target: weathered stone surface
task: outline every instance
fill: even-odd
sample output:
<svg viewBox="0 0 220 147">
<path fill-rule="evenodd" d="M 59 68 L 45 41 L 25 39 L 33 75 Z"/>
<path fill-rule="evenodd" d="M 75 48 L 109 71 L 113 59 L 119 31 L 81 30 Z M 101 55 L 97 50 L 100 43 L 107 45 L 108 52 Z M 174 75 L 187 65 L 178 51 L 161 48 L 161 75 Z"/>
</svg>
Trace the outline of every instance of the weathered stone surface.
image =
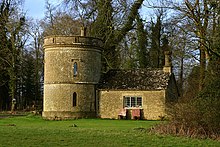
<svg viewBox="0 0 220 147">
<path fill-rule="evenodd" d="M 169 80 L 170 74 L 165 72 L 161 69 L 134 69 L 132 70 L 111 70 L 106 74 L 102 77 L 102 81 L 100 82 L 99 89 L 118 89 L 137 90 L 157 90 L 166 89 Z"/>
<path fill-rule="evenodd" d="M 46 48 L 50 48 L 50 46 L 54 47 L 55 45 L 58 46 L 62 46 L 66 47 L 71 46 L 71 47 L 80 45 L 81 47 L 84 46 L 89 46 L 90 49 L 94 49 L 96 48 L 100 49 L 100 47 L 103 47 L 103 43 L 102 40 L 101 40 L 97 38 L 81 36 L 47 36 L 49 37 L 45 37 L 44 42 L 44 47 Z"/>
<path fill-rule="evenodd" d="M 132 91 L 126 90 L 128 91 L 116 90 L 100 90 L 100 98 L 99 103 L 100 101 L 99 116 L 102 118 L 108 118 L 117 119 L 120 112 L 123 108 L 123 97 L 126 96 L 141 96 L 142 98 L 142 105 L 141 109 L 143 109 L 143 119 L 154 120 L 160 119 L 161 116 L 165 116 L 166 115 L 165 108 L 165 90 L 144 91 Z M 131 109 L 136 109 L 134 108 L 128 108 Z"/>
<path fill-rule="evenodd" d="M 142 109 L 143 115 L 143 119 L 154 120 L 164 118 L 167 114 L 168 107 L 171 103 L 176 101 L 178 98 L 178 90 L 175 79 L 174 75 L 168 72 L 164 72 L 163 69 L 140 69 L 136 70 L 111 70 L 103 77 L 101 82 L 99 86 L 99 106 L 100 104 L 99 113 L 100 118 L 110 118 L 117 119 L 120 112 L 124 107 L 123 99 L 125 96 L 134 97 L 142 97 L 142 106 L 138 109 Z M 136 109 L 135 107 L 125 108 L 128 109 Z"/>
<path fill-rule="evenodd" d="M 167 104 L 174 101 L 178 98 L 178 92 L 174 76 L 171 73 L 171 68 L 168 66 L 166 70 L 160 69 L 146 69 L 124 70 L 111 70 L 100 79 L 101 63 L 101 49 L 103 45 L 101 40 L 94 38 L 82 36 L 51 36 L 45 38 L 44 49 L 45 47 L 44 93 L 44 100 L 43 117 L 47 119 L 58 120 L 73 118 L 94 117 L 97 115 L 102 118 L 110 118 L 117 119 L 120 112 L 124 106 L 124 101 L 123 103 L 124 96 L 142 97 L 142 107 L 137 108 L 142 110 L 143 119 L 156 120 L 166 115 Z M 77 66 L 77 73 L 74 69 L 75 62 Z M 74 101 L 74 96 L 76 96 L 76 107 Z M 137 109 L 131 107 L 128 109 Z"/>
<path fill-rule="evenodd" d="M 44 100 L 43 117 L 50 119 L 57 118 L 65 118 L 94 117 L 96 113 L 95 108 L 96 103 L 95 102 L 96 95 L 95 92 L 95 85 L 99 82 L 100 78 L 101 62 L 101 42 L 99 39 L 87 37 L 75 36 L 51 36 L 45 38 L 44 49 L 45 47 L 45 54 L 44 61 L 45 59 L 44 82 Z M 73 106 L 73 93 L 76 93 L 76 106 Z M 77 71 L 75 76 L 74 74 L 74 63 L 78 64 L 77 65 Z"/>
</svg>

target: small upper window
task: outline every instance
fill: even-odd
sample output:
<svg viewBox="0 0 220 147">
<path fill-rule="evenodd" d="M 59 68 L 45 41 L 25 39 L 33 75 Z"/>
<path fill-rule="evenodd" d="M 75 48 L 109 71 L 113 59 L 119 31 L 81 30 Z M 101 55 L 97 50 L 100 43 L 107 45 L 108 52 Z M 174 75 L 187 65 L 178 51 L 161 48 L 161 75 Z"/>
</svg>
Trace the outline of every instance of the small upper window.
<svg viewBox="0 0 220 147">
<path fill-rule="evenodd" d="M 73 76 L 76 77 L 78 72 L 78 67 L 77 62 L 74 62 L 73 67 Z"/>
</svg>

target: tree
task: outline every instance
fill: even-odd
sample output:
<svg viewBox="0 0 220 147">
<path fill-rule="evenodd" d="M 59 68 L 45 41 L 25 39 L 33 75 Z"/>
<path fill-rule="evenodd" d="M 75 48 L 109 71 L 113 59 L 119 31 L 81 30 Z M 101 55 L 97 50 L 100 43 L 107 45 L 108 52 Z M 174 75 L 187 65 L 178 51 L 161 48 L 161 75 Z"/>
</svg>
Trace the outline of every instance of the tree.
<svg viewBox="0 0 220 147">
<path fill-rule="evenodd" d="M 25 72 L 24 77 L 23 75 L 24 81 L 24 90 L 27 95 L 24 96 L 25 101 L 24 102 L 26 101 L 25 105 L 27 106 L 34 103 L 39 105 L 39 104 L 42 100 L 42 94 L 43 66 L 43 57 L 44 53 L 43 48 L 43 33 L 38 21 L 34 22 L 30 22 L 30 29 L 29 33 L 30 39 L 31 37 L 30 43 L 27 47 L 26 45 L 26 50 L 24 53 L 24 54 L 26 57 L 24 62 Z M 31 86 L 26 86 L 29 85 Z M 28 95 L 31 94 L 33 95 Z M 27 99 L 28 97 L 28 101 Z"/>
<path fill-rule="evenodd" d="M 36 73 L 35 68 L 36 70 L 35 64 L 36 66 L 36 61 L 33 54 L 30 52 L 26 51 L 25 53 L 24 51 L 24 58 L 23 65 L 24 69 L 23 70 L 23 74 L 22 79 L 23 77 L 22 88 L 22 97 L 19 101 L 19 107 L 23 108 L 27 108 L 27 107 L 31 106 L 32 103 L 33 105 L 33 101 L 36 101 L 36 97 L 39 96 L 39 93 L 37 88 L 39 88 L 39 83 L 35 83 L 39 81 L 36 80 Z M 37 60 L 39 60 L 38 58 Z"/>
<path fill-rule="evenodd" d="M 169 22 L 171 23 L 168 26 L 170 27 L 166 28 L 169 33 L 169 45 L 172 51 L 172 59 L 173 71 L 176 77 L 180 94 L 182 98 L 186 92 L 187 93 L 185 90 L 188 86 L 187 82 L 187 78 L 193 70 L 194 66 L 198 66 L 199 57 L 198 52 L 195 48 L 197 46 L 197 42 L 193 41 L 194 37 L 193 34 L 188 32 L 185 28 L 188 28 L 188 23 L 187 21 L 185 22 L 181 20 L 183 22 L 179 23 L 178 22 L 177 18 L 180 16 L 175 16 L 177 17 L 172 17 Z M 195 76 L 196 79 L 193 79 L 198 81 L 198 76 Z"/>
<path fill-rule="evenodd" d="M 8 50 L 6 50 L 7 42 L 7 32 L 6 25 L 9 20 L 9 10 L 10 4 L 6 3 L 6 1 L 2 1 L 0 4 L 0 73 L 1 71 L 0 80 L 0 89 L 1 93 L 0 100 L 1 98 L 0 104 L 2 109 L 3 108 L 5 109 L 9 106 L 3 106 L 3 103 L 9 103 L 8 97 L 9 99 L 8 88 L 8 79 L 9 79 L 8 75 L 7 70 L 6 70 L 8 66 L 8 62 L 6 58 L 8 53 Z"/>
<path fill-rule="evenodd" d="M 192 1 L 186 0 L 182 3 L 185 4 L 180 6 L 175 5 L 175 10 L 178 10 L 179 14 L 176 18 L 176 23 L 179 27 L 185 34 L 180 35 L 180 38 L 185 38 L 183 42 L 185 47 L 185 51 L 183 49 L 183 57 L 181 62 L 186 58 L 188 63 L 194 58 L 199 57 L 199 66 L 194 66 L 192 69 L 190 74 L 187 79 L 187 83 L 188 83 L 185 87 L 187 95 L 184 96 L 188 99 L 183 99 L 173 106 L 170 114 L 172 118 L 170 122 L 164 126 L 160 126 L 158 130 L 164 133 L 169 133 L 177 135 L 182 135 L 190 137 L 209 138 L 216 139 L 220 137 L 219 122 L 220 115 L 219 106 L 220 102 L 219 83 L 219 58 L 220 60 L 219 51 L 219 30 L 220 24 L 218 19 L 219 17 L 219 1 L 198 0 Z M 184 52 L 195 52 L 199 50 L 199 56 L 194 54 L 194 55 L 189 56 Z M 195 46 L 189 46 L 192 42 Z M 169 131 L 173 129 L 171 128 L 176 128 L 172 131 Z M 189 57 L 188 59 L 185 57 Z"/>
<path fill-rule="evenodd" d="M 162 34 L 161 36 L 162 24 L 161 19 L 162 13 L 159 13 L 159 15 L 157 15 L 157 19 L 155 25 L 152 20 L 151 25 L 152 25 L 151 28 L 151 34 L 150 39 L 151 37 L 150 55 L 151 67 L 156 68 L 162 67 L 161 61 L 162 62 L 161 58 L 163 54 L 162 50 L 161 49 L 161 38 Z"/>
<path fill-rule="evenodd" d="M 22 1 L 8 0 L 4 0 L 0 3 L 1 5 L 1 12 L 0 16 L 1 22 L 1 29 L 0 27 L 1 35 L 1 51 L 2 53 L 0 57 L 1 59 L 1 63 L 3 66 L 3 72 L 7 78 L 3 85 L 8 84 L 10 97 L 11 101 L 16 96 L 17 76 L 17 71 L 19 67 L 19 62 L 20 58 L 19 57 L 22 49 L 25 43 L 25 41 L 23 37 L 24 35 L 24 30 L 23 28 L 25 24 L 25 19 L 23 15 L 19 12 L 19 5 L 20 5 Z"/>
<path fill-rule="evenodd" d="M 200 90 L 203 89 L 204 85 L 205 74 L 206 66 L 206 62 L 209 57 L 209 53 L 206 47 L 207 45 L 207 36 L 206 38 L 208 26 L 209 20 L 209 13 L 207 0 L 202 0 L 202 2 L 199 1 L 201 0 L 196 0 L 194 4 L 191 3 L 187 0 L 185 0 L 185 4 L 187 9 L 186 16 L 187 14 L 188 18 L 193 20 L 196 30 L 195 29 L 195 34 L 198 36 L 200 45 L 199 49 L 200 51 L 200 81 L 199 88 Z"/>
<path fill-rule="evenodd" d="M 138 64 L 137 61 L 138 63 L 137 46 L 137 31 L 132 31 L 128 32 L 126 36 L 118 46 L 119 47 L 117 47 L 120 52 L 120 66 L 121 64 L 120 68 L 125 69 L 134 69 L 138 68 Z"/>
<path fill-rule="evenodd" d="M 145 24 L 144 25 L 144 20 L 141 18 L 139 14 L 138 14 L 136 19 L 134 23 L 134 29 L 133 29 L 127 33 L 125 37 L 117 47 L 117 49 L 120 53 L 120 60 L 121 68 L 128 69 L 144 68 L 149 67 L 149 56 L 148 41 L 148 37 L 147 28 Z"/>
<path fill-rule="evenodd" d="M 148 58 L 149 56 L 149 52 L 147 48 L 148 44 L 148 36 L 147 32 L 144 27 L 143 20 L 139 17 L 141 16 L 137 15 L 137 30 L 136 28 L 137 34 L 137 54 L 139 63 L 139 67 L 141 68 L 145 68 L 149 66 L 149 62 Z"/>
<path fill-rule="evenodd" d="M 95 37 L 97 37 L 103 40 L 104 44 L 103 59 L 103 71 L 107 71 L 108 69 L 117 68 L 119 67 L 119 51 L 116 49 L 119 44 L 130 30 L 133 29 L 133 23 L 143 2 L 143 0 L 135 0 L 131 7 L 127 8 L 128 5 L 125 3 L 128 1 L 119 2 L 121 1 L 105 0 L 88 0 L 84 2 L 80 1 L 72 1 L 68 0 L 70 1 L 65 1 L 68 3 L 73 2 L 74 6 L 78 6 L 81 5 L 79 12 L 80 11 L 86 12 L 88 12 L 83 15 L 89 17 L 90 15 L 90 21 L 92 16 L 94 18 L 92 22 L 91 23 L 91 35 Z M 88 9 L 91 11 L 87 11 L 87 10 L 87 8 L 82 6 L 89 6 L 88 5 L 93 6 L 93 9 Z M 123 17 L 125 18 L 123 19 L 117 19 L 119 14 Z M 119 6 L 122 6 L 122 9 L 118 9 L 120 8 L 115 4 L 119 4 Z M 119 11 L 123 9 L 123 10 L 127 9 L 126 10 L 127 13 L 123 13 L 126 11 Z M 83 11 L 82 8 L 86 9 L 86 10 Z M 124 3 L 124 6 L 120 5 Z M 119 13 L 118 15 L 116 14 Z"/>
<path fill-rule="evenodd" d="M 43 30 L 43 34 L 44 36 L 57 35 L 78 35 L 80 34 L 80 30 L 79 29 L 81 26 L 81 24 L 79 20 L 75 19 L 69 14 L 68 14 L 65 12 L 60 11 L 55 9 L 55 7 L 51 4 L 47 2 L 46 5 L 46 15 L 45 17 L 40 23 Z"/>
</svg>

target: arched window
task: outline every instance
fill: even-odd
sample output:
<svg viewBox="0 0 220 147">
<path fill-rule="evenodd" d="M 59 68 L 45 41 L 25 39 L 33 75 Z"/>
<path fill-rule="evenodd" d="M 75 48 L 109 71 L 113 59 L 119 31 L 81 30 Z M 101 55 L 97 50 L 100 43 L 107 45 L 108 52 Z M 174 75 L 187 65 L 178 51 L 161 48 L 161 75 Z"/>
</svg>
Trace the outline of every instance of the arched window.
<svg viewBox="0 0 220 147">
<path fill-rule="evenodd" d="M 78 68 L 77 62 L 74 62 L 73 67 L 73 76 L 76 77 L 77 76 Z"/>
<path fill-rule="evenodd" d="M 75 91 L 73 94 L 73 107 L 77 106 L 77 95 Z"/>
</svg>

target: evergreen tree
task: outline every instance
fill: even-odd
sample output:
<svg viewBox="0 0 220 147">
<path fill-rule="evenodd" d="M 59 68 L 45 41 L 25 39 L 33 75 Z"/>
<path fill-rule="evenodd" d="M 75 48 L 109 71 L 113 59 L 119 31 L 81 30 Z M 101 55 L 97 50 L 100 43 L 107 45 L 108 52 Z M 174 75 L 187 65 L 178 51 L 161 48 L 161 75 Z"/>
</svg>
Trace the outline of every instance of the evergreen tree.
<svg viewBox="0 0 220 147">
<path fill-rule="evenodd" d="M 116 26 L 118 27 L 114 26 L 116 24 L 113 15 L 113 5 L 112 7 L 113 1 L 111 0 L 99 0 L 97 3 L 97 9 L 98 13 L 97 18 L 94 23 L 92 27 L 92 34 L 93 36 L 101 38 L 104 42 L 103 63 L 104 71 L 105 71 L 112 68 L 119 68 L 119 54 L 117 50 L 116 49 L 119 44 L 130 30 L 133 29 L 133 23 L 138 13 L 138 11 L 141 6 L 143 2 L 143 0 L 136 0 L 131 7 L 129 13 L 126 15 L 127 17 L 125 21 L 121 26 L 122 27 Z"/>
<path fill-rule="evenodd" d="M 161 61 L 161 57 L 163 56 L 160 44 L 161 39 L 161 35 L 162 25 L 161 18 L 162 14 L 161 14 L 157 16 L 157 20 L 155 25 L 152 21 L 151 32 L 151 40 L 150 55 L 151 67 L 153 68 L 157 68 L 162 67 Z"/>
<path fill-rule="evenodd" d="M 147 34 L 146 30 L 144 28 L 143 20 L 141 19 L 139 15 L 137 15 L 137 31 L 136 29 L 137 35 L 137 53 L 139 65 L 140 68 L 145 68 L 149 66 L 149 60 L 148 60 L 149 58 L 147 46 L 148 45 Z"/>
</svg>

